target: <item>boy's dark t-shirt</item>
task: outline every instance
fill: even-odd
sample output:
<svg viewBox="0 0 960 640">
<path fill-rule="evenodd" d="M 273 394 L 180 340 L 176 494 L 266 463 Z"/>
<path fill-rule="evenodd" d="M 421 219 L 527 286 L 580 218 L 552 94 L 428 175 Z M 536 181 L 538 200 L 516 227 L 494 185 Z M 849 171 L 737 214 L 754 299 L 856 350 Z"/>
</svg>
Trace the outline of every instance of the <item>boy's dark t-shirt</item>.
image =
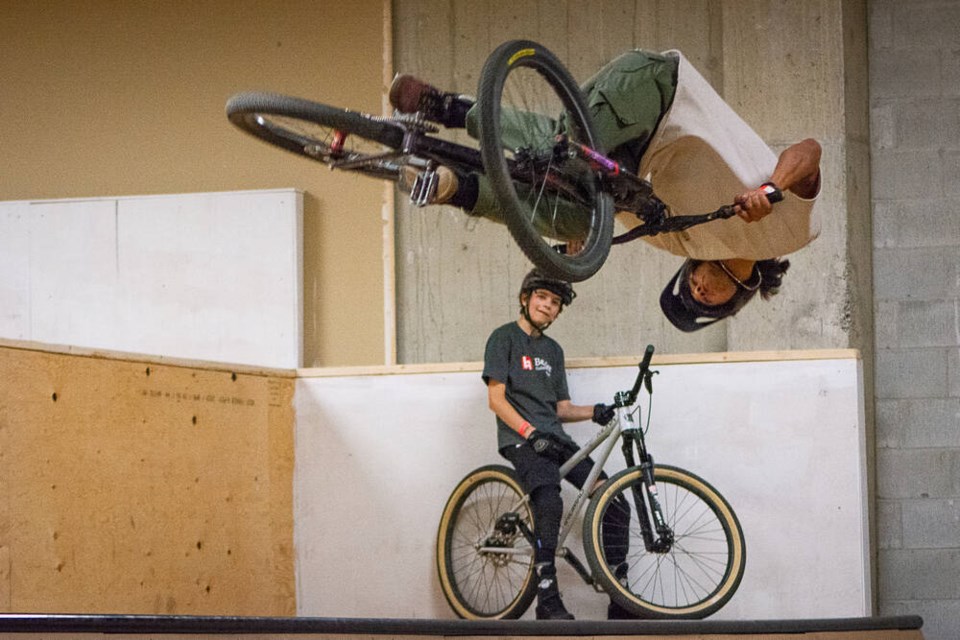
<svg viewBox="0 0 960 640">
<path fill-rule="evenodd" d="M 566 377 L 563 350 L 557 342 L 544 335 L 533 337 L 526 334 L 516 321 L 497 328 L 490 336 L 486 345 L 484 361 L 483 380 L 488 384 L 491 379 L 504 383 L 506 388 L 506 399 L 534 428 L 553 433 L 568 441 L 573 442 L 563 430 L 557 414 L 557 402 L 570 399 Z M 524 439 L 497 417 L 498 433 L 498 449 L 523 443 Z"/>
</svg>

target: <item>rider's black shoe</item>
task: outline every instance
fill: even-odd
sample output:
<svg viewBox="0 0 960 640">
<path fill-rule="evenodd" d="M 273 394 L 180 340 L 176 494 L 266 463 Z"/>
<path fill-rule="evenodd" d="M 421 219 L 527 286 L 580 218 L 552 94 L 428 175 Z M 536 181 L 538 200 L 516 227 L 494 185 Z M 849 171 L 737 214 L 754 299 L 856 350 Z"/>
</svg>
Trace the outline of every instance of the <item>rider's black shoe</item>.
<svg viewBox="0 0 960 640">
<path fill-rule="evenodd" d="M 566 610 L 559 593 L 556 576 L 556 570 L 553 564 L 537 567 L 538 585 L 536 620 L 573 620 L 574 616 Z"/>
<path fill-rule="evenodd" d="M 628 620 L 639 619 L 641 618 L 611 600 L 608 606 L 607 615 L 607 620 Z"/>
<path fill-rule="evenodd" d="M 443 125 L 450 128 L 457 128 L 465 126 L 467 112 L 473 104 L 471 100 L 458 94 L 443 91 L 408 74 L 398 74 L 392 82 L 389 91 L 389 102 L 401 113 L 422 113 L 426 119 Z"/>
<path fill-rule="evenodd" d="M 612 599 L 608 606 L 607 617 L 608 620 L 622 620 L 639 619 L 640 617 L 634 614 L 615 602 Z M 627 562 L 622 562 L 614 568 L 614 574 L 618 582 L 625 587 L 629 587 L 628 576 L 629 566 Z"/>
</svg>

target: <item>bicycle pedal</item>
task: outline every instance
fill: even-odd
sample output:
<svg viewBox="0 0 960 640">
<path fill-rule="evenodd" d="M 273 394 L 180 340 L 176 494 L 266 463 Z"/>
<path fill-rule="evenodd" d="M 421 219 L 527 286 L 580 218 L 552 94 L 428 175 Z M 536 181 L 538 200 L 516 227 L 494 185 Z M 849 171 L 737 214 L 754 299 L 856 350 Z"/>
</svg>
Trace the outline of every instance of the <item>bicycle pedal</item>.
<svg viewBox="0 0 960 640">
<path fill-rule="evenodd" d="M 419 173 L 416 177 L 411 188 L 410 195 L 410 201 L 412 205 L 419 207 L 424 207 L 432 203 L 435 198 L 439 182 L 439 177 L 436 171 L 431 169 L 427 169 Z"/>
</svg>

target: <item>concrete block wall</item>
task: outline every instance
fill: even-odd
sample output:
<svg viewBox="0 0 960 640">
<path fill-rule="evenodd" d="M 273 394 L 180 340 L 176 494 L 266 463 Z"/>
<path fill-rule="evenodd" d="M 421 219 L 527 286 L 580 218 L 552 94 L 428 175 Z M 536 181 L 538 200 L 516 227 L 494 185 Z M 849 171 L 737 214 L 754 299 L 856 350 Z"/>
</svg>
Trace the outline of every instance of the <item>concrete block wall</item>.
<svg viewBox="0 0 960 640">
<path fill-rule="evenodd" d="M 879 614 L 917 613 L 925 618 L 924 635 L 927 640 L 960 639 L 960 293 L 960 0 L 872 0 L 869 4 L 870 108 L 873 210 L 876 371 L 877 498 Z"/>
</svg>

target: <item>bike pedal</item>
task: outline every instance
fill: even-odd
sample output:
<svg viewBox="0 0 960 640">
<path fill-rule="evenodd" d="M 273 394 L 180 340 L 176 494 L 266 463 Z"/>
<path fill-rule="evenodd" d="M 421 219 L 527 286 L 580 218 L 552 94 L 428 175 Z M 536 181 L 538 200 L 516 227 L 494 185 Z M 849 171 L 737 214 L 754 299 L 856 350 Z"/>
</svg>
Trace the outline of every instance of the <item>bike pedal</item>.
<svg viewBox="0 0 960 640">
<path fill-rule="evenodd" d="M 412 205 L 419 207 L 424 207 L 432 203 L 435 198 L 439 182 L 439 177 L 436 170 L 428 169 L 419 173 L 416 177 L 411 188 L 410 195 L 410 201 Z"/>
</svg>

